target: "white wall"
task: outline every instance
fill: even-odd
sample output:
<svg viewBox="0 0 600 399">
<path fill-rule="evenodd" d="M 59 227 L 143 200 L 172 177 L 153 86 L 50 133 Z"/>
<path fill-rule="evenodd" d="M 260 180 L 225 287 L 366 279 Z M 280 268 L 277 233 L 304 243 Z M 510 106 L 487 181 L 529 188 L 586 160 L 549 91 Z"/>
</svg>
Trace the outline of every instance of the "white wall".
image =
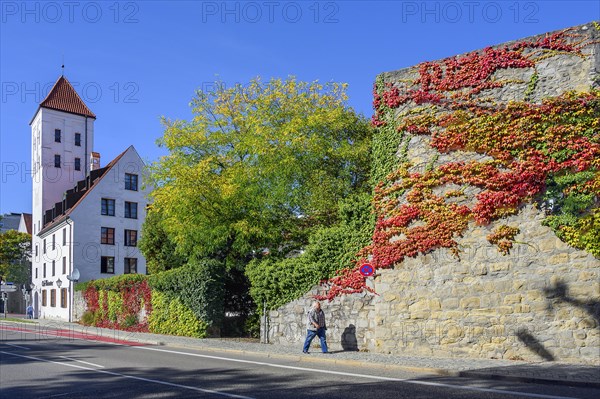
<svg viewBox="0 0 600 399">
<path fill-rule="evenodd" d="M 86 132 L 86 118 L 82 116 L 44 108 L 39 108 L 31 124 L 32 148 L 32 279 L 37 289 L 41 286 L 43 271 L 43 264 L 46 263 L 48 280 L 51 273 L 51 264 L 53 259 L 58 264 L 63 259 L 54 259 L 58 250 L 52 250 L 48 247 L 45 255 L 43 248 L 43 239 L 37 236 L 43 226 L 43 216 L 46 210 L 51 209 L 55 203 L 61 201 L 65 191 L 74 187 L 78 181 L 84 179 L 89 162 L 89 155 L 93 148 L 94 118 L 87 118 L 87 136 Z M 51 314 L 62 314 L 67 311 L 60 309 L 60 296 L 57 294 L 57 309 L 45 309 Z M 61 168 L 54 168 L 54 154 L 61 156 Z M 76 157 L 81 159 L 81 171 L 74 171 L 74 161 Z M 61 129 L 61 140 L 60 144 L 54 141 L 55 129 Z M 75 133 L 81 133 L 81 146 L 75 146 Z M 51 235 L 46 235 L 47 245 L 51 242 Z M 51 276 L 54 281 L 59 278 L 56 270 L 55 276 Z M 38 278 L 34 278 L 36 267 L 38 271 Z M 41 295 L 38 303 L 41 309 Z M 60 279 L 66 283 L 64 276 Z M 48 305 L 50 300 L 48 296 Z"/>
<path fill-rule="evenodd" d="M 144 164 L 134 148 L 130 147 L 117 164 L 112 167 L 96 185 L 72 213 L 71 217 L 75 223 L 74 248 L 74 266 L 78 268 L 81 274 L 80 281 L 111 277 L 124 272 L 124 258 L 137 258 L 137 273 L 146 274 L 146 262 L 138 247 L 125 247 L 124 242 L 124 230 L 136 230 L 138 243 L 141 238 L 141 228 L 146 215 L 147 196 L 149 189 L 142 190 Z M 101 256 L 110 256 L 115 257 L 115 267 L 114 274 L 102 274 L 100 266 Z M 115 245 L 100 244 L 101 227 L 115 228 Z M 101 215 L 101 198 L 115 199 L 115 216 Z M 138 191 L 125 190 L 125 173 L 138 174 Z M 138 218 L 134 219 L 124 218 L 125 201 L 137 203 Z"/>
<path fill-rule="evenodd" d="M 68 223 L 65 221 L 44 234 L 41 240 L 46 239 L 46 253 L 41 252 L 38 257 L 40 261 L 33 263 L 32 276 L 32 280 L 35 285 L 35 289 L 39 294 L 39 317 L 48 318 L 60 318 L 68 321 L 68 309 L 70 305 L 69 282 L 66 277 L 70 272 L 70 263 L 71 259 L 70 246 L 70 234 L 71 229 Z M 56 284 L 59 279 L 62 283 L 61 288 L 67 288 L 67 300 L 66 307 L 61 306 L 60 290 Z M 42 308 L 42 291 L 47 290 L 47 305 Z M 51 306 L 51 289 L 56 290 L 56 299 L 55 306 Z M 43 264 L 46 263 L 46 273 L 44 277 Z M 54 271 L 52 266 L 54 261 Z M 36 267 L 37 269 L 37 279 L 36 276 Z M 63 270 L 63 261 L 65 266 Z"/>
</svg>

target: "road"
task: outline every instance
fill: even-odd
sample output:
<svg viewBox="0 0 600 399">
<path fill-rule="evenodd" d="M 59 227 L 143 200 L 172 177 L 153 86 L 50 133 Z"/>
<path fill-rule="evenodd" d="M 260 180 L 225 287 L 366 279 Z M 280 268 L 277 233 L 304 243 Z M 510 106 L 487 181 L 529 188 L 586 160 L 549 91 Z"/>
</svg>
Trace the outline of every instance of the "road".
<svg viewBox="0 0 600 399">
<path fill-rule="evenodd" d="M 251 356 L 230 352 L 206 351 L 123 342 L 117 343 L 86 340 L 79 336 L 59 336 L 49 331 L 40 332 L 34 330 L 14 331 L 2 329 L 0 339 L 0 398 L 205 398 L 254 398 L 258 399 L 305 398 L 349 399 L 418 398 L 599 398 L 600 390 L 594 389 L 434 376 L 370 367 L 363 369 L 306 361 L 299 362 L 264 356 Z M 315 353 L 307 356 L 336 356 Z"/>
</svg>

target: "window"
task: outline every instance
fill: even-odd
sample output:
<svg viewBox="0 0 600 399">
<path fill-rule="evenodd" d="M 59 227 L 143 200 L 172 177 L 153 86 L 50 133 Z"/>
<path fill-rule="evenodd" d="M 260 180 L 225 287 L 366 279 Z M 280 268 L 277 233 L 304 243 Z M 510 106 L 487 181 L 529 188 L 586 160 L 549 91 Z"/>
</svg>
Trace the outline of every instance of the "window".
<svg viewBox="0 0 600 399">
<path fill-rule="evenodd" d="M 47 290 L 42 290 L 42 306 L 47 306 Z"/>
<path fill-rule="evenodd" d="M 137 219 L 137 206 L 138 204 L 134 202 L 127 202 L 126 200 L 125 204 L 124 217 L 127 218 Z"/>
<path fill-rule="evenodd" d="M 62 260 L 62 274 L 66 274 L 66 257 L 63 257 Z"/>
<path fill-rule="evenodd" d="M 56 249 L 56 245 L 55 234 L 53 234 L 52 237 L 52 250 L 54 251 Z"/>
<path fill-rule="evenodd" d="M 54 140 L 56 142 L 60 143 L 61 141 L 61 130 L 59 129 L 55 129 Z"/>
<path fill-rule="evenodd" d="M 66 245 L 66 228 L 64 228 L 62 232 L 63 234 L 62 244 L 63 246 Z"/>
<path fill-rule="evenodd" d="M 55 276 L 55 260 L 53 260 L 52 263 L 52 276 Z"/>
<path fill-rule="evenodd" d="M 134 174 L 130 174 L 126 173 L 125 176 L 125 188 L 126 190 L 130 190 L 137 191 L 138 189 L 138 175 Z"/>
<path fill-rule="evenodd" d="M 125 238 L 124 242 L 125 242 L 124 246 L 133 246 L 133 247 L 137 246 L 137 230 L 125 230 Z"/>
<path fill-rule="evenodd" d="M 43 263 L 43 278 L 46 278 L 46 263 Z"/>
<path fill-rule="evenodd" d="M 74 161 L 74 168 L 76 171 L 80 171 L 81 169 L 81 159 L 79 158 L 75 158 Z"/>
<path fill-rule="evenodd" d="M 114 240 L 114 234 L 115 228 L 101 227 L 101 244 L 107 244 L 114 245 L 115 241 Z"/>
<path fill-rule="evenodd" d="M 52 307 L 56 307 L 56 291 L 55 289 L 51 289 L 50 292 L 50 306 Z"/>
<path fill-rule="evenodd" d="M 35 255 L 36 259 L 38 255 L 38 248 L 39 248 L 38 244 L 36 244 L 35 249 Z"/>
<path fill-rule="evenodd" d="M 38 268 L 35 268 L 35 277 L 37 280 L 38 276 Z"/>
<path fill-rule="evenodd" d="M 61 304 L 61 308 L 67 308 L 67 290 L 66 288 L 62 288 L 61 291 L 61 300 L 60 298 Z"/>
<path fill-rule="evenodd" d="M 102 256 L 101 259 L 101 273 L 107 273 L 114 274 L 114 257 L 110 257 Z"/>
<path fill-rule="evenodd" d="M 43 244 L 43 253 L 46 254 L 46 239 L 44 239 Z"/>
<path fill-rule="evenodd" d="M 110 199 L 102 198 L 101 201 L 101 213 L 102 215 L 115 216 L 115 201 L 114 199 Z"/>
<path fill-rule="evenodd" d="M 75 133 L 74 142 L 75 146 L 81 146 L 81 134 L 79 133 Z"/>
<path fill-rule="evenodd" d="M 61 167 L 61 156 L 57 154 L 58 155 L 54 155 L 54 167 L 59 168 Z"/>
<path fill-rule="evenodd" d="M 137 273 L 137 258 L 124 258 L 124 273 L 126 274 L 130 274 Z"/>
</svg>

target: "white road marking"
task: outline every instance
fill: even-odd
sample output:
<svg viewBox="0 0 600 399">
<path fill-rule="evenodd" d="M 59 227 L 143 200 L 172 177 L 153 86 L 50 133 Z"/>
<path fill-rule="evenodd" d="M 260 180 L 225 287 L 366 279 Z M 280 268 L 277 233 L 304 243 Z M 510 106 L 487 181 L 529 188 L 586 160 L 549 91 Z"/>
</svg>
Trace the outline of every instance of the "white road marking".
<svg viewBox="0 0 600 399">
<path fill-rule="evenodd" d="M 145 347 L 131 347 L 129 348 L 154 351 L 191 356 L 218 360 L 259 365 L 276 368 L 289 369 L 315 373 L 340 375 L 367 379 L 376 380 L 400 382 L 420 385 L 480 392 L 495 393 L 533 398 L 554 399 L 578 399 L 573 397 L 559 396 L 513 391 L 489 388 L 485 388 L 466 386 L 461 386 L 450 384 L 389 377 L 360 374 L 311 368 L 283 365 L 271 363 L 207 355 L 155 348 Z"/>
<path fill-rule="evenodd" d="M 97 364 L 84 361 L 72 358 L 65 356 L 59 356 L 59 357 L 73 361 L 81 363 L 86 364 L 100 368 L 104 368 L 104 366 Z"/>
<path fill-rule="evenodd" d="M 246 399 L 256 399 L 251 397 L 239 395 L 231 394 L 224 392 L 213 390 L 200 388 L 191 386 L 172 383 L 165 381 L 158 380 L 140 377 L 124 374 L 103 370 L 67 363 L 49 360 L 36 357 L 17 354 L 15 353 L 0 351 L 3 354 L 18 357 L 60 365 L 68 367 L 86 370 L 118 377 L 153 383 L 191 390 L 206 393 L 224 396 L 229 398 Z"/>
<path fill-rule="evenodd" d="M 157 351 L 168 353 L 213 359 L 234 362 L 261 365 L 276 368 L 290 369 L 302 371 L 348 376 L 376 380 L 401 382 L 419 385 L 431 386 L 481 392 L 498 393 L 532 398 L 551 399 L 579 399 L 574 397 L 548 395 L 504 390 L 489 388 L 482 388 L 424 381 L 359 374 L 327 370 L 282 365 L 270 363 L 246 360 L 199 354 L 182 352 L 178 351 L 140 346 L 130 346 L 112 342 L 96 341 L 92 338 L 88 339 L 67 337 L 70 339 L 99 342 L 112 345 L 123 346 L 134 349 L 139 349 Z M 115 374 L 128 378 L 144 380 L 143 378 L 112 373 L 104 370 L 91 369 L 98 372 Z M 214 393 L 237 398 L 248 398 L 243 396 L 230 395 L 225 393 L 217 392 Z M 150 380 L 150 381 L 163 384 L 175 386 L 180 385 L 165 382 Z M 188 389 L 195 389 L 205 392 L 198 388 L 192 387 Z M 38 359 L 42 361 L 51 362 L 43 359 Z M 20 331 L 27 333 L 38 333 L 32 332 Z M 79 367 L 74 365 L 66 365 L 73 367 Z M 26 356 L 12 354 L 18 356 L 26 357 Z M 80 368 L 88 369 L 83 367 Z"/>
<path fill-rule="evenodd" d="M 18 345 L 5 343 L 3 344 L 5 345 L 17 348 L 26 350 L 30 350 L 30 348 Z"/>
</svg>

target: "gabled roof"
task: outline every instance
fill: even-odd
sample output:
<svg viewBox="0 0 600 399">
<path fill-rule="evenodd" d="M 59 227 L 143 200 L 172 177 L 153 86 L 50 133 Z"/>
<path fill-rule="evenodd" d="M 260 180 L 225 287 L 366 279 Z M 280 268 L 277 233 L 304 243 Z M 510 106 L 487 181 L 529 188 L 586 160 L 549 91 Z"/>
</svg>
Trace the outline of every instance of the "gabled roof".
<svg viewBox="0 0 600 399">
<path fill-rule="evenodd" d="M 56 82 L 44 100 L 40 103 L 39 107 L 47 108 L 83 116 L 90 117 L 96 119 L 95 115 L 87 106 L 77 93 L 66 77 L 61 76 Z"/>
<path fill-rule="evenodd" d="M 58 216 L 48 224 L 44 225 L 38 234 L 40 236 L 51 230 L 65 221 L 69 216 L 85 198 L 89 194 L 117 163 L 129 149 L 135 150 L 131 145 L 108 164 L 108 165 L 103 168 L 97 170 L 91 171 L 86 178 L 90 178 L 90 182 L 89 187 L 85 187 L 80 191 L 73 194 L 79 195 L 79 197 L 74 204 L 70 207 L 62 214 Z M 97 176 L 93 176 L 95 171 Z M 93 180 L 89 177 L 93 177 Z"/>
</svg>

